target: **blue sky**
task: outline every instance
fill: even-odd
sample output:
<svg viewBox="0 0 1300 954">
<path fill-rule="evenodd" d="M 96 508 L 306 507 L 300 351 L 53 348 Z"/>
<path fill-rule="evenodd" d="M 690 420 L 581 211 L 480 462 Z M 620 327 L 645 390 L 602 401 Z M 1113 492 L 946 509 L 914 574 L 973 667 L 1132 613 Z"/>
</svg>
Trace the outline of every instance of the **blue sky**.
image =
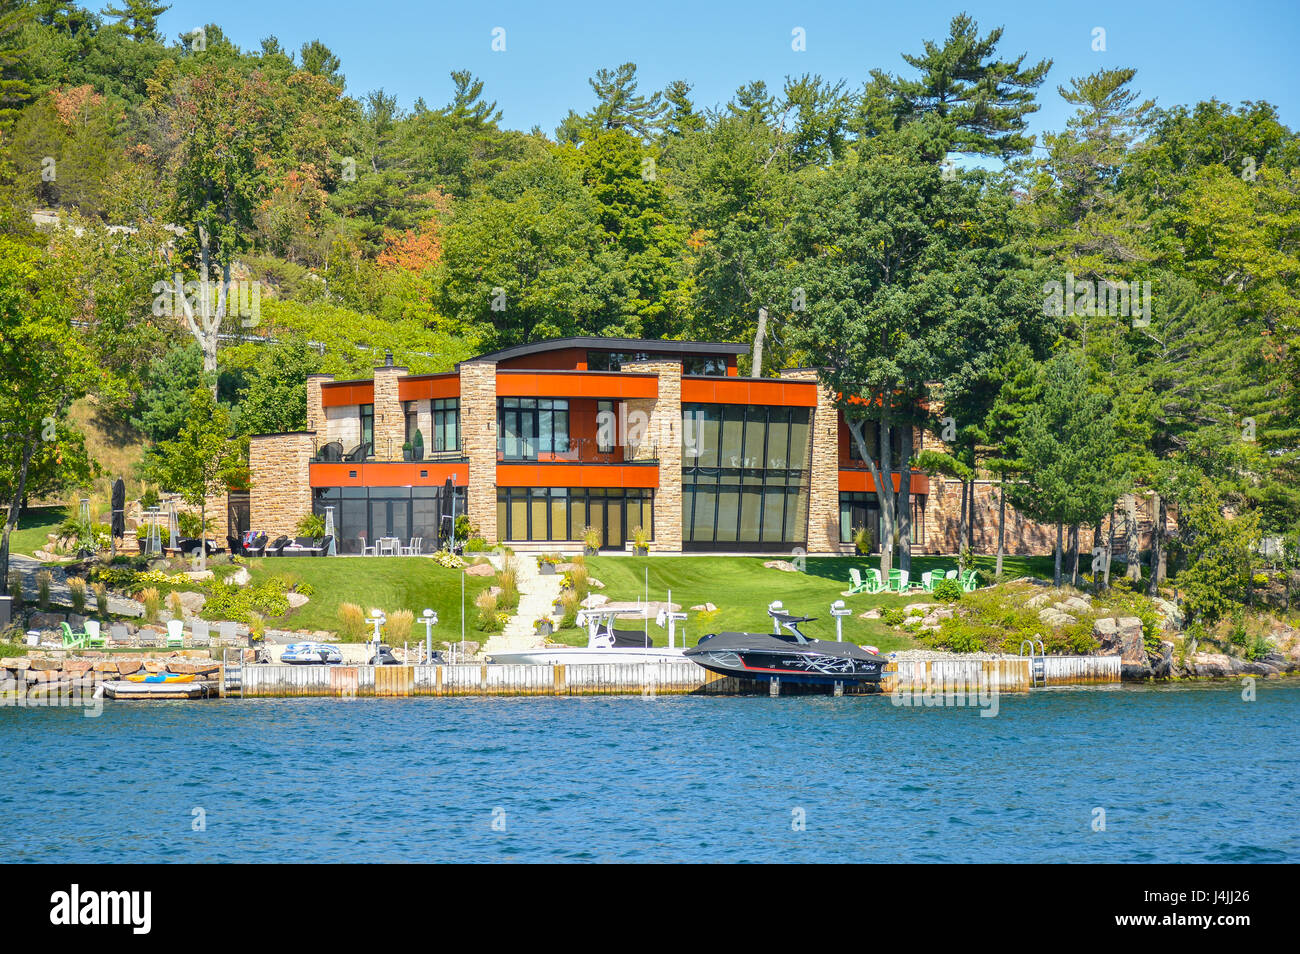
<svg viewBox="0 0 1300 954">
<path fill-rule="evenodd" d="M 904 70 L 900 52 L 919 52 L 922 39 L 941 39 L 953 14 L 964 10 L 976 18 L 983 31 L 999 24 L 1006 29 L 999 52 L 1056 61 L 1041 92 L 1034 132 L 1061 127 L 1070 110 L 1055 91 L 1071 77 L 1107 67 L 1136 66 L 1138 88 L 1165 106 L 1215 97 L 1235 104 L 1244 99 L 1265 99 L 1278 106 L 1284 123 L 1300 126 L 1300 2 L 1296 0 L 1243 0 L 1232 4 L 1167 0 L 1058 4 L 1054 0 L 950 3 L 915 0 L 901 3 L 835 2 L 632 0 L 449 3 L 400 0 L 281 2 L 178 0 L 161 21 L 167 37 L 215 20 L 240 47 L 256 49 L 260 38 L 274 34 L 288 50 L 317 37 L 339 54 L 353 96 L 383 86 L 407 109 L 419 95 L 432 107 L 450 98 L 449 70 L 466 67 L 485 80 L 485 94 L 498 101 L 507 127 L 526 129 L 538 124 L 549 134 L 570 107 L 583 111 L 592 103 L 587 79 L 598 67 L 637 62 L 643 93 L 682 77 L 693 84 L 697 104 L 725 103 L 738 85 L 760 78 L 778 89 L 785 74 L 818 73 L 859 87 L 871 68 Z M 505 28 L 506 52 L 491 51 L 493 27 Z M 791 50 L 793 28 L 805 30 L 807 51 Z M 1094 27 L 1106 30 L 1106 52 L 1092 51 Z"/>
</svg>

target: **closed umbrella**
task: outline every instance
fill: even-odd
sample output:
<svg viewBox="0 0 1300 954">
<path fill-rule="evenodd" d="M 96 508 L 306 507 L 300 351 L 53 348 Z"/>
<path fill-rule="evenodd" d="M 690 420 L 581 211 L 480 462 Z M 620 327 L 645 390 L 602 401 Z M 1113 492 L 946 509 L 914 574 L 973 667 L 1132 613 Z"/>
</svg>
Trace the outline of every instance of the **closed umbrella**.
<svg viewBox="0 0 1300 954">
<path fill-rule="evenodd" d="M 110 531 L 112 556 L 115 556 L 116 540 L 124 536 L 125 526 L 124 508 L 125 504 L 125 488 L 124 481 L 119 477 L 113 484 L 111 492 L 111 508 Z"/>
</svg>

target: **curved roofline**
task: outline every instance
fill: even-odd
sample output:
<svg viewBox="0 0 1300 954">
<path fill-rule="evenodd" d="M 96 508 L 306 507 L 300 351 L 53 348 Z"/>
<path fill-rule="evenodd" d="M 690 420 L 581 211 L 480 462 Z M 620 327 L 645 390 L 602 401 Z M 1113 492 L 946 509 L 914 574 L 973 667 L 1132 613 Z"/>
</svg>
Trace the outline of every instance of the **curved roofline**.
<svg viewBox="0 0 1300 954">
<path fill-rule="evenodd" d="M 710 354 L 741 355 L 750 350 L 748 345 L 724 342 L 710 342 L 590 336 L 574 336 L 516 345 L 459 362 L 457 366 L 484 361 L 499 362 L 506 359 L 569 348 L 582 347 L 604 350 L 652 351 L 671 354 Z"/>
</svg>

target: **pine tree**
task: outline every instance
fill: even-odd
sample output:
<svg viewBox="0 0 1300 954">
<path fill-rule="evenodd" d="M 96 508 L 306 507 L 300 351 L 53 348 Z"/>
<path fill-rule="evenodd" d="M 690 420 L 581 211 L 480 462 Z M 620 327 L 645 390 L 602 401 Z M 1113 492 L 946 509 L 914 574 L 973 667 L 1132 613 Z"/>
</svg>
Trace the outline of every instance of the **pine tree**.
<svg viewBox="0 0 1300 954">
<path fill-rule="evenodd" d="M 883 91 L 898 124 L 927 123 L 935 127 L 949 151 L 1008 158 L 1028 153 L 1033 138 L 1026 134 L 1027 116 L 1038 110 L 1035 95 L 1053 61 L 1047 60 L 1025 67 L 1026 53 L 1008 61 L 994 58 L 1003 32 L 999 26 L 981 38 L 977 22 L 964 13 L 952 18 L 949 35 L 941 46 L 927 39 L 923 55 L 903 55 L 903 59 L 922 74 L 916 80 L 872 70 L 872 79 L 878 90 Z M 928 157 L 933 161 L 943 157 L 941 151 Z"/>
<path fill-rule="evenodd" d="M 159 3 L 154 0 L 122 0 L 121 7 L 107 6 L 101 12 L 103 16 L 118 18 L 117 26 L 121 28 L 136 42 L 161 41 L 161 35 L 158 29 L 158 18 L 170 8 L 170 4 Z"/>
<path fill-rule="evenodd" d="M 28 52 L 22 45 L 21 31 L 31 16 L 33 7 L 24 0 L 0 0 L 0 130 L 10 127 L 17 117 L 21 106 L 30 98 L 30 90 L 24 65 Z"/>
</svg>

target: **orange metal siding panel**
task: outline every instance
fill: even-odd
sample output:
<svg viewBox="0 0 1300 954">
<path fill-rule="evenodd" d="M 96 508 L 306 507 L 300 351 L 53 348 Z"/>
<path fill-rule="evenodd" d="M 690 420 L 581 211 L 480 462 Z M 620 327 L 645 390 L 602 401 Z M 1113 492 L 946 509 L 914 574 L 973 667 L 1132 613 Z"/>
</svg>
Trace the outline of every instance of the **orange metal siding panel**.
<svg viewBox="0 0 1300 954">
<path fill-rule="evenodd" d="M 359 464 L 351 463 L 314 463 L 310 465 L 310 484 L 314 487 L 339 487 L 354 486 L 377 487 L 441 486 L 449 476 L 454 476 L 458 487 L 468 483 L 468 464 L 464 462 L 426 462 L 376 462 Z M 427 477 L 420 477 L 421 470 L 428 473 Z M 353 470 L 357 473 L 356 477 L 348 476 Z"/>
<path fill-rule="evenodd" d="M 863 469 L 854 469 L 850 470 L 840 469 L 839 474 L 839 490 L 845 492 L 876 492 L 876 486 L 869 470 Z M 924 495 L 929 493 L 929 478 L 926 474 L 913 473 L 911 483 L 911 493 Z M 901 484 L 901 474 L 893 473 L 892 478 L 894 490 L 898 490 Z"/>
<path fill-rule="evenodd" d="M 817 403 L 817 387 L 815 382 L 782 381 L 775 379 L 752 379 L 735 377 L 697 378 L 682 378 L 682 402 L 687 403 L 710 403 L 738 405 L 815 407 Z"/>
<path fill-rule="evenodd" d="M 398 387 L 399 400 L 404 401 L 428 399 L 440 399 L 455 398 L 459 396 L 459 376 L 456 372 L 443 375 L 399 380 Z"/>
<path fill-rule="evenodd" d="M 351 384 L 332 384 L 326 383 L 322 385 L 322 407 L 329 407 L 348 406 L 373 403 L 373 382 Z"/>
<path fill-rule="evenodd" d="M 659 486 L 658 467 L 654 465 L 614 465 L 573 463 L 569 464 L 538 464 L 499 463 L 497 467 L 496 486 L 501 487 L 585 487 L 608 488 L 655 488 Z"/>
<path fill-rule="evenodd" d="M 639 398 L 656 398 L 658 394 L 658 380 L 656 376 L 617 372 L 539 372 L 499 371 L 497 377 L 497 396 L 502 397 L 548 397 L 567 398 L 576 397 L 618 399 Z"/>
</svg>

